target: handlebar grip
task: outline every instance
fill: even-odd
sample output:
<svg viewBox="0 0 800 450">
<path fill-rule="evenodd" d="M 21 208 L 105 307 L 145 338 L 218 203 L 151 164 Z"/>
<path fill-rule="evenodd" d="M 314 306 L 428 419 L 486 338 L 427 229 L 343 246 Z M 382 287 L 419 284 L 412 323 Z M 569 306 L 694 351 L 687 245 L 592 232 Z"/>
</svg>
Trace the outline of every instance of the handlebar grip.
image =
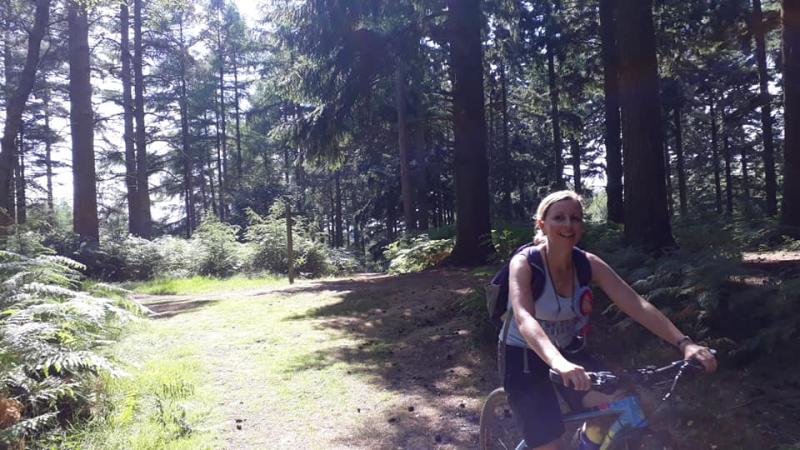
<svg viewBox="0 0 800 450">
<path fill-rule="evenodd" d="M 560 374 L 553 369 L 549 369 L 549 375 L 550 381 L 556 384 L 561 385 L 563 386 L 564 384 Z"/>
</svg>

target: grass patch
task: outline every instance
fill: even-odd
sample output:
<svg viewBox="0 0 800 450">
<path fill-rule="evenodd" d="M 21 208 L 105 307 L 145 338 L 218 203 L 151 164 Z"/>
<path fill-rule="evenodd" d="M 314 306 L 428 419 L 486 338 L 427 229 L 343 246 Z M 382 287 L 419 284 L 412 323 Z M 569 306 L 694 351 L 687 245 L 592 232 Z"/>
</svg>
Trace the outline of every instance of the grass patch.
<svg viewBox="0 0 800 450">
<path fill-rule="evenodd" d="M 287 278 L 275 275 L 262 275 L 255 277 L 250 277 L 242 275 L 239 275 L 223 279 L 204 276 L 195 276 L 190 278 L 170 279 L 160 279 L 130 284 L 125 287 L 137 293 L 156 295 L 183 295 L 202 294 L 259 288 L 287 283 Z"/>
<path fill-rule="evenodd" d="M 175 329 L 164 322 L 150 322 L 137 327 L 114 348 L 116 358 L 129 363 L 126 369 L 130 375 L 119 378 L 104 377 L 101 385 L 107 394 L 97 407 L 94 418 L 88 423 L 70 430 L 66 436 L 55 437 L 49 442 L 38 442 L 44 448 L 93 450 L 107 449 L 144 450 L 155 449 L 178 450 L 219 448 L 215 432 L 207 426 L 213 419 L 213 408 L 218 396 L 203 383 L 211 374 L 198 356 L 202 349 L 185 336 L 175 338 Z"/>
</svg>

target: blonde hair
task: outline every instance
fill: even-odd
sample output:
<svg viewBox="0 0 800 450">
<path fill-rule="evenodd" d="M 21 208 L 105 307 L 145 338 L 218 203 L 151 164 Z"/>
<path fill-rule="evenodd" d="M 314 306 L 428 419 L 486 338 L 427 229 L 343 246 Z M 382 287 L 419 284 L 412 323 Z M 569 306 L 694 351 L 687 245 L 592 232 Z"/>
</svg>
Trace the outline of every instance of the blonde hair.
<svg viewBox="0 0 800 450">
<path fill-rule="evenodd" d="M 546 242 L 547 239 L 543 232 L 539 226 L 539 221 L 544 219 L 550 207 L 554 204 L 561 201 L 570 199 L 577 202 L 583 211 L 583 201 L 581 196 L 572 190 L 561 190 L 549 194 L 540 202 L 536 210 L 535 223 L 536 232 L 533 240 L 535 244 L 540 244 Z"/>
</svg>

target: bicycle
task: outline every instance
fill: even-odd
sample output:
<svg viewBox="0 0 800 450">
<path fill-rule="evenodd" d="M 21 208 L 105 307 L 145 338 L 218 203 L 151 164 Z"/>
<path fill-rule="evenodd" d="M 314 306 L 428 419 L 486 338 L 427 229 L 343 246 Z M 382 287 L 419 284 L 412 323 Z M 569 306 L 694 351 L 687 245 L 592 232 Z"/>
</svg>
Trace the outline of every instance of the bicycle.
<svg viewBox="0 0 800 450">
<path fill-rule="evenodd" d="M 668 433 L 650 428 L 642 408 L 639 396 L 635 392 L 608 404 L 562 415 L 562 422 L 566 424 L 585 421 L 594 418 L 610 416 L 617 417 L 607 432 L 600 446 L 600 450 L 671 450 L 675 448 Z M 668 389 L 655 409 L 649 416 L 653 417 L 658 414 L 671 396 L 682 376 L 689 371 L 703 370 L 702 365 L 692 360 L 679 360 L 662 367 L 650 366 L 634 369 L 629 369 L 619 374 L 605 371 L 597 372 L 588 372 L 593 386 L 603 390 L 620 386 L 630 386 L 657 387 L 669 385 Z M 481 410 L 479 446 L 480 450 L 523 450 L 527 448 L 521 434 L 517 429 L 504 389 L 500 387 L 489 394 Z M 562 380 L 559 374 L 551 370 L 550 377 L 552 382 L 561 384 Z"/>
</svg>

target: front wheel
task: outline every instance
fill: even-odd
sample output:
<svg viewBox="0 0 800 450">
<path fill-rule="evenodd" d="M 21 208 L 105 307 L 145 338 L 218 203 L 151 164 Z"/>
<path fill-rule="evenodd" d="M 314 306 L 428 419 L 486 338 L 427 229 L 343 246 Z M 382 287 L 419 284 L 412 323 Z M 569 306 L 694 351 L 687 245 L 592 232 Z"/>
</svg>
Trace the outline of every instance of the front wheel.
<svg viewBox="0 0 800 450">
<path fill-rule="evenodd" d="M 633 430 L 627 432 L 615 439 L 613 444 L 608 448 L 611 450 L 675 450 L 676 448 L 670 436 L 666 431 L 660 430 L 653 430 L 646 428 L 647 429 Z"/>
<path fill-rule="evenodd" d="M 514 450 L 523 439 L 521 432 L 519 432 L 507 399 L 507 395 L 503 388 L 498 388 L 491 392 L 484 403 L 481 413 L 480 420 L 480 429 L 479 446 L 480 450 Z"/>
</svg>

